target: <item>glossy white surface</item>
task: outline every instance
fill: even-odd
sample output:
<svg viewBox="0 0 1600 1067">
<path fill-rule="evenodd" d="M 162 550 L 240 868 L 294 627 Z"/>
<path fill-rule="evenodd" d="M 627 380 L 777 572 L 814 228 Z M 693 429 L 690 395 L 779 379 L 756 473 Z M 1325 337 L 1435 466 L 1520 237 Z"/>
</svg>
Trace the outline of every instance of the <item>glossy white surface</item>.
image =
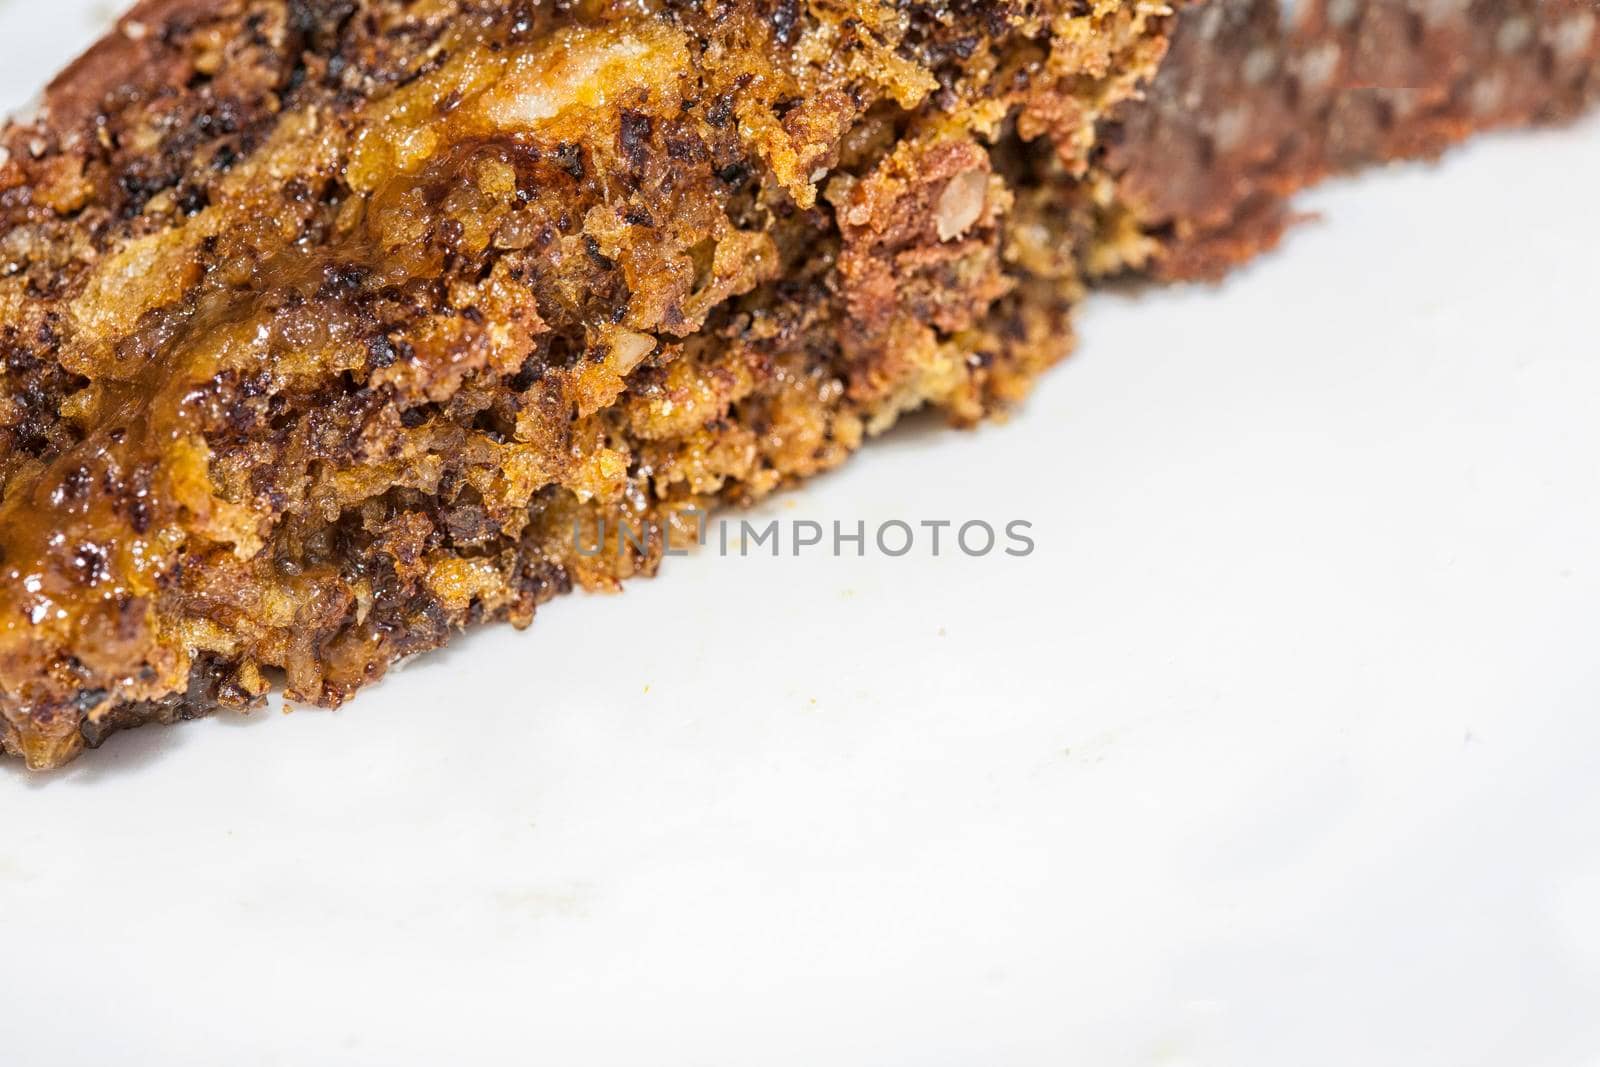
<svg viewBox="0 0 1600 1067">
<path fill-rule="evenodd" d="M 1027 558 L 689 558 L 619 597 L 571 597 L 544 610 L 532 633 L 489 629 L 403 671 L 343 711 L 231 718 L 123 736 L 53 777 L 0 768 L 0 1056 L 12 1064 L 256 1064 L 937 1065 L 1565 1067 L 1600 1063 L 1600 359 L 1596 320 L 1600 122 L 1572 130 L 1490 138 L 1432 168 L 1403 168 L 1322 189 L 1303 202 L 1324 217 L 1225 286 L 1096 298 L 1079 321 L 1085 343 L 1011 423 L 964 435 L 921 424 L 892 433 L 843 471 L 766 508 L 773 518 L 1032 520 L 1039 550 Z M 85 39 L 93 3 L 0 1 L 0 104 L 18 104 Z"/>
</svg>

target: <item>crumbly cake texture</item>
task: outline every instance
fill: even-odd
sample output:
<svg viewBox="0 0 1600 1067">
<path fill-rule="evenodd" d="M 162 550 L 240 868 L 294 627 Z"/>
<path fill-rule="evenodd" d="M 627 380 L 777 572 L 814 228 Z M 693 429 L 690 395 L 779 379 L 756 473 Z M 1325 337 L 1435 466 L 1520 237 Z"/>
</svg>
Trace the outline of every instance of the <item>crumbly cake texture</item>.
<svg viewBox="0 0 1600 1067">
<path fill-rule="evenodd" d="M 907 411 L 932 406 L 964 425 L 1013 405 L 1070 344 L 1069 310 L 1093 278 L 1141 270 L 1172 277 L 1208 276 L 1277 238 L 1292 189 L 1336 167 L 1436 149 L 1473 127 L 1565 116 L 1596 92 L 1594 11 L 1567 3 L 1335 0 L 1286 31 L 1269 5 L 1225 0 L 1175 13 L 1153 0 L 967 3 L 525 3 L 464 0 L 146 0 L 48 90 L 40 116 L 6 128 L 0 147 L 0 711 L 5 749 L 39 768 L 60 765 L 119 728 L 257 704 L 279 671 L 291 700 L 336 705 L 393 663 L 481 620 L 529 623 L 538 604 L 576 585 L 605 589 L 659 564 L 660 539 L 626 555 L 577 553 L 572 532 L 621 522 L 691 535 L 687 509 L 744 504 L 836 464 Z"/>
</svg>

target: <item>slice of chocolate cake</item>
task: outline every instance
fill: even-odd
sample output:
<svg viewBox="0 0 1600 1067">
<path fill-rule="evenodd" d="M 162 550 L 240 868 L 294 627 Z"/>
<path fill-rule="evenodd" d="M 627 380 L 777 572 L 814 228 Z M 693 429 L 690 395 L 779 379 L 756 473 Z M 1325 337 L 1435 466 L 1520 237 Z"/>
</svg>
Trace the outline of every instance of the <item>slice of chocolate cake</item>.
<svg viewBox="0 0 1600 1067">
<path fill-rule="evenodd" d="M 292 699 L 335 705 L 409 655 L 479 620 L 529 622 L 538 603 L 575 585 L 605 587 L 657 566 L 664 532 L 694 509 L 747 502 L 833 465 L 904 412 L 931 405 L 966 424 L 1013 403 L 1070 346 L 1069 310 L 1092 278 L 1141 269 L 1172 277 L 1209 275 L 1276 239 L 1294 187 L 1366 159 L 1430 152 L 1472 128 L 1568 115 L 1597 91 L 1594 11 L 1568 3 L 1332 3 L 1281 29 L 1274 6 L 1224 0 L 1183 11 L 1126 0 L 1032 4 L 534 4 L 453 0 L 146 0 L 50 88 L 38 118 L 6 129 L 0 159 L 0 703 L 5 748 L 37 768 L 59 765 L 119 728 L 257 703 L 279 670 Z M 577 551 L 601 522 L 657 532 L 626 555 Z"/>
</svg>

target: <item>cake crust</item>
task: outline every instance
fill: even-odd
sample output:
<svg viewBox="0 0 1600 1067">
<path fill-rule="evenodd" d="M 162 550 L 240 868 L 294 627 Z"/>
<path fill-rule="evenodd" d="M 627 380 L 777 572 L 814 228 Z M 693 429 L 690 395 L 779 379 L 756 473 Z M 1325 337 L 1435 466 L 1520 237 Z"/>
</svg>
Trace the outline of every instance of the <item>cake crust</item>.
<svg viewBox="0 0 1600 1067">
<path fill-rule="evenodd" d="M 1276 243 L 1293 220 L 1292 193 L 1329 175 L 1392 159 L 1432 158 L 1476 131 L 1571 119 L 1600 96 L 1600 10 L 1587 0 L 1305 0 L 1291 22 L 1283 20 L 1278 0 L 1235 0 L 1190 7 L 1171 34 L 1172 50 L 1146 93 L 1120 108 L 1114 131 L 1104 134 L 1107 170 L 1116 175 L 1116 201 L 1135 216 L 1140 230 L 1162 238 L 1150 271 L 1165 279 L 1213 279 Z"/>
</svg>

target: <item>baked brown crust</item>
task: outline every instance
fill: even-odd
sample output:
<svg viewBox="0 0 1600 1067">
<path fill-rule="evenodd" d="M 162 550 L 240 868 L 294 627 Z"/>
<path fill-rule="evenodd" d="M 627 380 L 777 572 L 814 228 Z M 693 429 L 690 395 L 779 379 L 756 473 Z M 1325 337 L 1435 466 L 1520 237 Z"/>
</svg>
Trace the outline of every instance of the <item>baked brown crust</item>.
<svg viewBox="0 0 1600 1067">
<path fill-rule="evenodd" d="M 1172 34 L 1172 49 L 1147 94 L 1119 109 L 1119 121 L 1103 134 L 1106 170 L 1116 175 L 1116 202 L 1161 242 L 1151 269 L 1162 278 L 1213 278 L 1277 242 L 1295 216 L 1289 202 L 1293 192 L 1326 176 L 1384 160 L 1433 157 L 1477 130 L 1571 119 L 1600 95 L 1600 6 L 1580 0 L 1305 0 L 1291 21 L 1282 17 L 1278 0 L 1238 0 L 1189 8 Z"/>
<path fill-rule="evenodd" d="M 479 620 L 528 624 L 537 605 L 574 585 L 603 588 L 657 567 L 661 537 L 625 555 L 576 552 L 603 523 L 687 534 L 687 510 L 747 502 L 836 464 L 906 411 L 932 405 L 963 425 L 1015 403 L 1070 344 L 1069 313 L 1086 279 L 1141 268 L 1176 277 L 1203 274 L 1271 242 L 1289 189 L 1350 161 L 1438 147 L 1431 125 L 1401 123 L 1351 157 L 1324 111 L 1303 112 L 1304 74 L 1237 81 L 1264 39 L 1301 56 L 1253 2 L 1226 0 L 1183 16 L 1176 51 L 1146 104 L 1138 101 L 1177 20 L 1150 0 L 900 4 L 759 2 L 542 5 L 458 0 L 147 0 L 49 89 L 43 116 L 0 137 L 0 741 L 34 767 L 58 766 L 117 729 L 259 702 L 277 670 L 291 699 L 335 705 L 406 657 Z M 1592 94 L 1593 51 L 1576 51 L 1577 81 L 1562 66 L 1515 81 L 1517 102 L 1440 129 L 1560 114 Z M 1241 143 L 1219 152 L 1226 108 L 1247 106 Z M 1539 8 L 1533 34 L 1561 33 Z"/>
</svg>

